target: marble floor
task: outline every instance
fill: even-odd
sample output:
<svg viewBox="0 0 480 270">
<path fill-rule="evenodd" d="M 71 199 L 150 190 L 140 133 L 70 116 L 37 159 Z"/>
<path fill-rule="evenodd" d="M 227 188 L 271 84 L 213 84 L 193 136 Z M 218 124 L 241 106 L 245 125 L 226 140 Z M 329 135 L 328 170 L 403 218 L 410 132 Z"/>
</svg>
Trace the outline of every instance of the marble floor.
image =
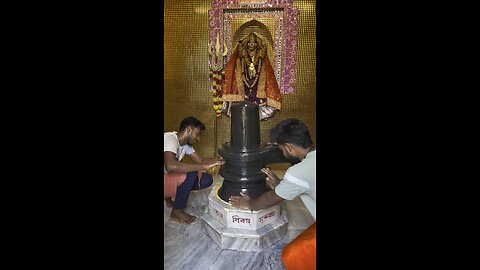
<svg viewBox="0 0 480 270">
<path fill-rule="evenodd" d="M 281 260 L 281 252 L 284 246 L 295 238 L 315 221 L 311 216 L 301 200 L 297 198 L 291 201 L 286 201 L 288 220 L 288 228 L 286 237 L 261 252 L 254 252 L 227 250 L 220 249 L 206 234 L 202 229 L 202 222 L 200 216 L 208 212 L 208 196 L 211 191 L 211 187 L 203 190 L 193 191 L 190 195 L 189 200 L 185 212 L 197 216 L 197 220 L 191 224 L 181 224 L 168 220 L 172 209 L 164 206 L 164 269 L 178 270 L 189 269 L 208 270 L 220 269 L 265 270 L 278 270 L 285 269 Z M 222 176 L 216 175 L 212 186 L 219 182 L 223 181 Z M 273 171 L 282 179 L 285 171 Z"/>
</svg>

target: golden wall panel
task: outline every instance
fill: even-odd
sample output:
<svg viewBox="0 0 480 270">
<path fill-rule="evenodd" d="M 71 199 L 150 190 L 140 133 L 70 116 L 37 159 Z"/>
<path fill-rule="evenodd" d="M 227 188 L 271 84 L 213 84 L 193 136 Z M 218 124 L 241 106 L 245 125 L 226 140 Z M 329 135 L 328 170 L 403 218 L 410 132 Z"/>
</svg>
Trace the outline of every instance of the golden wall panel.
<svg viewBox="0 0 480 270">
<path fill-rule="evenodd" d="M 196 150 L 203 156 L 214 156 L 213 140 L 215 136 L 214 129 L 215 114 L 212 108 L 212 95 L 209 91 L 209 73 L 207 48 L 208 28 L 208 10 L 211 6 L 211 1 L 175 0 L 166 0 L 164 4 L 164 121 L 164 131 L 178 130 L 181 120 L 189 116 L 194 116 L 204 123 L 206 127 L 201 136 L 200 140 L 195 146 Z"/>
<path fill-rule="evenodd" d="M 216 117 L 212 107 L 212 94 L 209 90 L 209 72 L 207 47 L 208 39 L 208 11 L 211 7 L 211 0 L 166 0 L 164 6 L 164 131 L 178 130 L 180 122 L 183 118 L 192 115 L 202 121 L 206 126 L 206 130 L 202 133 L 201 140 L 195 146 L 196 150 L 204 157 L 213 156 L 222 143 L 230 141 L 230 118 L 226 116 Z M 316 4 L 314 0 L 294 1 L 294 6 L 300 9 L 295 93 L 283 95 L 282 108 L 274 117 L 260 123 L 261 141 L 268 141 L 268 131 L 278 122 L 287 118 L 297 118 L 305 122 L 310 130 L 312 139 L 316 144 L 316 16 L 315 12 Z"/>
</svg>

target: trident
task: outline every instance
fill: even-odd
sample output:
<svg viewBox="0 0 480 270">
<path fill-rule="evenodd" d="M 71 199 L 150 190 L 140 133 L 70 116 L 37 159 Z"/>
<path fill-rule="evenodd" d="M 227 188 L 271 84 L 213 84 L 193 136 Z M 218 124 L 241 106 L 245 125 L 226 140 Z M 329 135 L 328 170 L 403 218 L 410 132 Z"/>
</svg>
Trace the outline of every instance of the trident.
<svg viewBox="0 0 480 270">
<path fill-rule="evenodd" d="M 208 43 L 208 52 L 210 56 L 210 62 L 211 70 L 214 71 L 219 71 L 221 70 L 223 65 L 222 60 L 227 54 L 228 50 L 226 44 L 224 43 L 223 53 L 222 51 L 221 55 L 224 57 L 220 57 L 220 46 L 219 35 L 218 31 L 216 37 L 215 50 L 215 54 L 212 53 L 212 45 L 210 41 Z"/>
</svg>

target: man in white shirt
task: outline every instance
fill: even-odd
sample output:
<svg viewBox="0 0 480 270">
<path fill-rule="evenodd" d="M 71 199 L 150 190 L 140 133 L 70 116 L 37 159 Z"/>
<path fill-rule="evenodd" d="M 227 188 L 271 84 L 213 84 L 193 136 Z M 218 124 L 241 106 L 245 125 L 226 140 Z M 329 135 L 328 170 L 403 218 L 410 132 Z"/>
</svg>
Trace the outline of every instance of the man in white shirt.
<svg viewBox="0 0 480 270">
<path fill-rule="evenodd" d="M 172 206 L 171 219 L 178 222 L 189 224 L 197 218 L 182 211 L 186 206 L 191 190 L 207 188 L 213 183 L 213 179 L 211 175 L 203 172 L 204 171 L 218 165 L 223 165 L 224 161 L 220 156 L 215 158 L 203 158 L 196 152 L 192 145 L 200 140 L 201 131 L 205 129 L 204 124 L 194 117 L 188 117 L 181 121 L 179 132 L 164 132 L 164 197 L 168 206 Z M 185 155 L 189 156 L 194 163 L 185 163 L 181 161 Z M 175 202 L 172 202 L 171 197 L 175 197 Z"/>
<path fill-rule="evenodd" d="M 277 143 L 283 154 L 294 165 L 288 168 L 282 181 L 270 170 L 266 168 L 261 170 L 267 175 L 266 179 L 268 184 L 274 189 L 264 193 L 256 199 L 250 199 L 248 195 L 240 193 L 241 196 L 232 196 L 229 201 L 234 206 L 243 209 L 251 209 L 255 210 L 268 208 L 285 200 L 292 200 L 298 196 L 301 198 L 307 209 L 312 216 L 316 220 L 316 151 L 313 146 L 308 129 L 304 123 L 297 119 L 290 118 L 280 122 L 271 130 L 270 135 L 272 143 Z M 316 265 L 316 222 L 314 222 L 311 226 L 285 247 L 282 253 L 282 260 L 287 270 L 290 269 L 315 269 Z"/>
</svg>

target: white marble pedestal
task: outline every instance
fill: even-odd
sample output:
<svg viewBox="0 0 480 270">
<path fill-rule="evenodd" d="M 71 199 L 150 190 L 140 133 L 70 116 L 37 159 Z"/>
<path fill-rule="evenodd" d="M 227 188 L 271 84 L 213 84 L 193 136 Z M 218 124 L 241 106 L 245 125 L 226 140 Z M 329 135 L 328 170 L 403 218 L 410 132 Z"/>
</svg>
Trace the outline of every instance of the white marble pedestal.
<svg viewBox="0 0 480 270">
<path fill-rule="evenodd" d="M 269 208 L 255 211 L 238 209 L 233 207 L 228 203 L 219 198 L 217 190 L 221 187 L 221 183 L 217 183 L 213 188 L 208 198 L 209 202 L 209 212 L 201 216 L 203 229 L 206 233 L 220 248 L 225 249 L 244 251 L 261 251 L 286 236 L 288 222 L 285 203 L 278 204 Z"/>
</svg>

